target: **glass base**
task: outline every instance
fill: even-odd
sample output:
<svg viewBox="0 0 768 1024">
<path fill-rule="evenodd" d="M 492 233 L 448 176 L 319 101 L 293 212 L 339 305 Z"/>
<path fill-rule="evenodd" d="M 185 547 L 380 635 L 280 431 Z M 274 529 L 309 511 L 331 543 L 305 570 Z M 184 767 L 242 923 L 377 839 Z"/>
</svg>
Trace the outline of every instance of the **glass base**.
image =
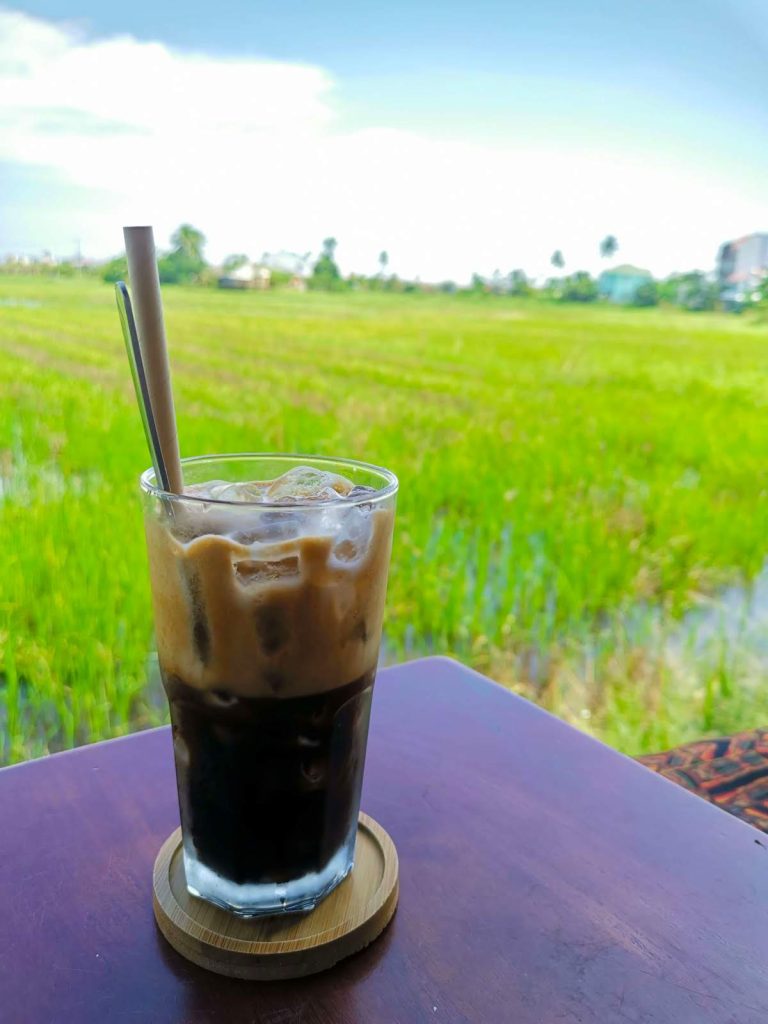
<svg viewBox="0 0 768 1024">
<path fill-rule="evenodd" d="M 307 912 L 312 910 L 344 880 L 353 867 L 357 828 L 356 820 L 351 834 L 323 869 L 284 883 L 266 883 L 238 884 L 223 877 L 200 862 L 193 851 L 184 843 L 184 863 L 187 890 L 193 895 L 239 916 L 248 917 Z"/>
</svg>

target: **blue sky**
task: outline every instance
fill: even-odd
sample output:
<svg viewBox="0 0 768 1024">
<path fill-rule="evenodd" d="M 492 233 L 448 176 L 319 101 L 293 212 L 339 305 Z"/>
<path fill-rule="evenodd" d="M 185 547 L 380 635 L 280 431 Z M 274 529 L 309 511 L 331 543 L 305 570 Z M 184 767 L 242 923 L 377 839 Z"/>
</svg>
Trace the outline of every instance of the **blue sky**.
<svg viewBox="0 0 768 1024">
<path fill-rule="evenodd" d="M 323 232 L 335 233 L 346 269 L 369 270 L 380 247 L 391 249 L 393 270 L 432 279 L 521 266 L 543 274 L 552 248 L 563 247 L 569 267 L 599 268 L 595 242 L 608 230 L 620 236 L 621 257 L 659 272 L 712 264 L 718 242 L 768 224 L 768 4 L 760 0 L 659 0 L 568 3 L 558 0 L 457 3 L 259 3 L 187 4 L 182 15 L 176 5 L 139 2 L 128 5 L 41 0 L 6 8 L 0 49 L 0 149 L 0 249 L 69 251 L 77 237 L 87 254 L 102 255 L 118 247 L 120 216 L 153 217 L 161 238 L 182 217 L 204 227 L 214 259 L 231 250 L 315 249 Z M 90 67 L 102 103 L 70 81 L 72 68 Z M 154 111 L 153 93 L 176 89 L 176 106 Z M 154 75 L 133 90 L 111 78 L 140 78 L 149 56 Z M 127 174 L 132 150 L 158 173 Z M 222 125 L 221 104 L 233 107 Z M 195 166 L 194 182 L 181 169 Z"/>
</svg>

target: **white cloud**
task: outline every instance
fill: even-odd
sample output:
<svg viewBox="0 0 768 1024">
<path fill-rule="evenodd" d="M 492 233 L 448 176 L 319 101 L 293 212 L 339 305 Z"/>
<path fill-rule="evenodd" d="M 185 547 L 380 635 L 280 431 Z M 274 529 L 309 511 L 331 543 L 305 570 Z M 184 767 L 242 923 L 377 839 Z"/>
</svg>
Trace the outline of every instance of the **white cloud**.
<svg viewBox="0 0 768 1024">
<path fill-rule="evenodd" d="M 70 211 L 66 238 L 81 237 L 84 251 L 106 256 L 120 247 L 123 222 L 153 222 L 161 240 L 182 220 L 190 220 L 207 232 L 212 259 L 236 250 L 311 249 L 329 232 L 340 238 L 339 254 L 346 269 L 371 270 L 381 247 L 390 250 L 392 269 L 408 277 L 467 279 L 472 271 L 521 266 L 534 273 L 547 273 L 550 252 L 561 247 L 570 267 L 597 268 L 596 243 L 609 230 L 620 238 L 622 256 L 662 274 L 677 268 L 711 265 L 718 242 L 735 234 L 768 226 L 768 199 L 698 175 L 689 166 L 655 164 L 651 158 L 562 146 L 530 147 L 522 140 L 491 146 L 376 127 L 353 132 L 340 129 L 334 115 L 338 86 L 324 69 L 262 60 L 228 59 L 178 52 L 158 42 L 144 43 L 127 36 L 91 40 L 79 29 L 0 9 L 0 160 L 49 168 L 74 185 L 93 189 L 100 199 L 93 209 L 80 202 Z"/>
</svg>

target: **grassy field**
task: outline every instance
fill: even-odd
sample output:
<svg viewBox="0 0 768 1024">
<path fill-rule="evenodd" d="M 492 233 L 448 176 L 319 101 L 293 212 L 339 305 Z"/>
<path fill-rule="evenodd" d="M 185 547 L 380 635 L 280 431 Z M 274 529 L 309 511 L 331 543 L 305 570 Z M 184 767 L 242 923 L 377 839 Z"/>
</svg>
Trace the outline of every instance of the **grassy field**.
<svg viewBox="0 0 768 1024">
<path fill-rule="evenodd" d="M 765 560 L 768 511 L 768 388 L 765 328 L 736 317 L 552 306 L 486 297 L 224 293 L 168 288 L 165 295 L 183 455 L 229 451 L 294 450 L 359 457 L 389 466 L 401 477 L 401 490 L 384 653 L 390 661 L 429 652 L 453 653 L 631 754 L 768 720 L 768 687 L 762 682 L 763 663 L 723 634 L 698 644 L 678 635 L 680 618 L 710 593 L 759 573 Z M 111 288 L 94 282 L 0 278 L 0 540 L 0 761 L 11 761 L 156 723 L 165 715 L 151 656 L 151 618 L 136 479 L 148 459 L 131 389 Z"/>
</svg>

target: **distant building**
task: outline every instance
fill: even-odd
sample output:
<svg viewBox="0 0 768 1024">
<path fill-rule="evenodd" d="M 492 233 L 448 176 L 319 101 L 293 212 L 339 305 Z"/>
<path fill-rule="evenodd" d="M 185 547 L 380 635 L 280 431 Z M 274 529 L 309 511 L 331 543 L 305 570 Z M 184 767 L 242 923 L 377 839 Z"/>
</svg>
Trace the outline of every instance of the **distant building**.
<svg viewBox="0 0 768 1024">
<path fill-rule="evenodd" d="M 248 262 L 218 278 L 218 287 L 228 289 L 245 289 L 268 290 L 271 285 L 272 272 L 268 267 L 254 264 Z"/>
<path fill-rule="evenodd" d="M 717 269 L 718 280 L 721 291 L 721 297 L 726 307 L 737 308 L 747 301 L 768 273 L 768 233 L 755 233 L 723 244 L 718 254 Z"/>
<path fill-rule="evenodd" d="M 598 292 L 600 296 L 611 302 L 628 304 L 634 302 L 639 288 L 644 285 L 649 283 L 654 279 L 649 271 L 626 264 L 603 271 L 600 275 L 598 281 Z"/>
</svg>

